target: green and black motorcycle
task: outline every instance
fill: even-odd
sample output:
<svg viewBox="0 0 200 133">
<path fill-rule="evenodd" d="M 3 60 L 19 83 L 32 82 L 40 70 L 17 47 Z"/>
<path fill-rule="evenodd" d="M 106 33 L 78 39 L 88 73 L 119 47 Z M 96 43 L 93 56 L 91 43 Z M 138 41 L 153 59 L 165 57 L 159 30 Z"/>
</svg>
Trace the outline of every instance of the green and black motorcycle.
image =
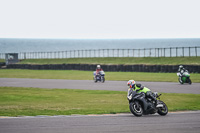
<svg viewBox="0 0 200 133">
<path fill-rule="evenodd" d="M 185 73 L 184 71 L 182 75 L 179 71 L 177 74 L 178 78 L 179 76 L 178 80 L 180 84 L 182 84 L 187 83 L 192 84 L 192 81 L 191 81 L 189 72 L 186 70 Z"/>
<path fill-rule="evenodd" d="M 166 104 L 162 101 L 160 99 L 161 93 L 159 96 L 157 92 L 154 92 L 153 95 L 157 99 L 157 104 L 150 98 L 146 97 L 145 93 L 143 92 L 138 93 L 137 91 L 133 90 L 133 88 L 129 88 L 128 91 L 127 98 L 129 102 L 129 107 L 132 114 L 139 117 L 143 115 L 153 114 L 157 113 L 162 116 L 163 116 L 167 115 L 168 111 L 168 108 Z"/>
</svg>

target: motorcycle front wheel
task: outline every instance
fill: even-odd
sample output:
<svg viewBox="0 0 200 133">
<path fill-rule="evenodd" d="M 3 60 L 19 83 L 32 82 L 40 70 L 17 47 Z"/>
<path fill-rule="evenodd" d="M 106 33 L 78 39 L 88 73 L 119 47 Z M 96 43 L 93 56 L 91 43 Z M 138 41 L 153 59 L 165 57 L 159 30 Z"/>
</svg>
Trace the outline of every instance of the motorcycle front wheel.
<svg viewBox="0 0 200 133">
<path fill-rule="evenodd" d="M 96 84 L 97 80 L 94 76 L 93 78 L 93 79 Z"/>
<path fill-rule="evenodd" d="M 104 83 L 105 81 L 105 77 L 102 77 L 101 82 Z"/>
<path fill-rule="evenodd" d="M 189 79 L 189 83 L 191 86 L 192 82 L 191 79 Z"/>
<path fill-rule="evenodd" d="M 142 116 L 143 112 L 143 110 L 141 104 L 137 102 L 131 102 L 129 105 L 130 110 L 132 113 L 134 115 L 138 117 Z"/>
<path fill-rule="evenodd" d="M 166 104 L 162 101 L 160 101 L 158 102 L 164 106 L 160 108 L 159 107 L 157 113 L 162 116 L 165 116 L 168 112 L 168 108 Z"/>
<path fill-rule="evenodd" d="M 182 82 L 181 77 L 179 77 L 178 80 L 180 84 L 183 84 L 183 80 Z"/>
</svg>

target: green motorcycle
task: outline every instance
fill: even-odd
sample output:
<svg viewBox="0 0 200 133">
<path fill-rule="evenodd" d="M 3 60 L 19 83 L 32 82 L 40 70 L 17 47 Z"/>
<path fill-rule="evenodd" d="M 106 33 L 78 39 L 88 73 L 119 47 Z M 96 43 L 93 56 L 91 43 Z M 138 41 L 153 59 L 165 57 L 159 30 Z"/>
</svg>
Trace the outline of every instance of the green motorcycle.
<svg viewBox="0 0 200 133">
<path fill-rule="evenodd" d="M 186 70 L 186 71 L 182 73 L 184 74 L 180 74 L 180 72 L 176 74 L 178 75 L 176 76 L 179 76 L 178 80 L 180 84 L 182 84 L 187 83 L 192 84 L 192 81 L 191 81 L 189 72 Z"/>
</svg>

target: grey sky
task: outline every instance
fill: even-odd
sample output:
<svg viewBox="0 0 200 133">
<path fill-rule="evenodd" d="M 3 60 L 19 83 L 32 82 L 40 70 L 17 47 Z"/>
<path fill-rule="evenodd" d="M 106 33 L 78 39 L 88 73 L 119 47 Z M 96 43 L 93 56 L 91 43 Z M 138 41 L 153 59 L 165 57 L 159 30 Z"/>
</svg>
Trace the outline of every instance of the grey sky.
<svg viewBox="0 0 200 133">
<path fill-rule="evenodd" d="M 199 18 L 200 10 L 200 0 L 0 0 L 0 38 L 200 38 L 200 16 Z"/>
</svg>

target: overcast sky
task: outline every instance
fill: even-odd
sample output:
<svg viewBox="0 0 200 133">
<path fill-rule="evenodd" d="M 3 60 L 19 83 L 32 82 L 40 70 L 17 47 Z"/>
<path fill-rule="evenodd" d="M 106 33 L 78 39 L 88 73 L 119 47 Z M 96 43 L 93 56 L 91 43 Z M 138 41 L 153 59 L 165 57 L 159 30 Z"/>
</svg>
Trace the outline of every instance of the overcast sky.
<svg viewBox="0 0 200 133">
<path fill-rule="evenodd" d="M 0 38 L 82 38 L 86 39 L 91 38 L 118 38 L 116 39 L 125 38 L 200 38 L 200 0 L 0 0 Z"/>
</svg>

